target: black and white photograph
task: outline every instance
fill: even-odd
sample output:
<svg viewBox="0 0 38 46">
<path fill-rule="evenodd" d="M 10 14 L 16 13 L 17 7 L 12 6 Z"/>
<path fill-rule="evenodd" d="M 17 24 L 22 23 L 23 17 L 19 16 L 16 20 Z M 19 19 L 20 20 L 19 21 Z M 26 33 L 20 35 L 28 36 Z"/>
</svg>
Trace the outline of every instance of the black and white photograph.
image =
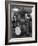
<svg viewBox="0 0 38 46">
<path fill-rule="evenodd" d="M 21 37 L 19 38 L 24 37 L 32 37 L 32 16 L 30 15 L 32 11 L 31 8 L 30 9 L 27 5 L 26 7 L 20 6 L 11 6 L 11 28 L 10 26 L 11 30 L 11 32 L 12 36 L 11 34 L 12 38 L 16 38 L 19 37 L 17 38 Z"/>
<path fill-rule="evenodd" d="M 30 43 L 38 41 L 37 40 L 37 34 L 36 36 L 37 32 L 37 3 L 27 2 L 11 2 L 7 3 L 6 1 L 6 41 L 5 39 L 6 43 L 4 44 L 9 44 L 13 43 L 11 44 L 16 43 L 16 44 L 19 43 Z"/>
</svg>

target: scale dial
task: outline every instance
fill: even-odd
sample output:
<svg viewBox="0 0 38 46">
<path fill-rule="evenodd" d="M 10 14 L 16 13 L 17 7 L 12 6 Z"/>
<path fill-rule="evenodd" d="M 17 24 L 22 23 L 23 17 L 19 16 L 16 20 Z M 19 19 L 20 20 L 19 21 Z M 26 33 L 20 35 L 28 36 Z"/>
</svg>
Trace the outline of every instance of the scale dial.
<svg viewBox="0 0 38 46">
<path fill-rule="evenodd" d="M 20 27 L 16 27 L 15 29 L 15 33 L 18 37 L 21 33 L 21 31 Z"/>
</svg>

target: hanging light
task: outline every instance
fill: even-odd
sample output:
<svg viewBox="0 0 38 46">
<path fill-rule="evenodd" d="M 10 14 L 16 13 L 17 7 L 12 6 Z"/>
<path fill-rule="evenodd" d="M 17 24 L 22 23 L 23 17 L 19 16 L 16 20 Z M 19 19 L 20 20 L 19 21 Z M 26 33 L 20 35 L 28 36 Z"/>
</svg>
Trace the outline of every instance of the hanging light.
<svg viewBox="0 0 38 46">
<path fill-rule="evenodd" d="M 13 8 L 13 11 L 19 11 L 19 9 L 17 8 Z"/>
</svg>

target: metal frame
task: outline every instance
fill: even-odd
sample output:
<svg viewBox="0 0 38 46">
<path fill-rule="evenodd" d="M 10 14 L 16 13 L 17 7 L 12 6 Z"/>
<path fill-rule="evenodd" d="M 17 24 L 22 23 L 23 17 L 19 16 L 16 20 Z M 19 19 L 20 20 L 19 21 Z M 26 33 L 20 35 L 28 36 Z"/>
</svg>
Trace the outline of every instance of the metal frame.
<svg viewBox="0 0 38 46">
<path fill-rule="evenodd" d="M 28 2 L 16 1 L 10 1 L 10 2 L 8 0 L 8 3 L 6 2 L 5 1 L 5 5 L 6 17 L 6 27 L 5 38 L 5 45 L 15 44 L 19 44 L 28 43 L 36 43 L 37 41 L 37 3 L 35 2 Z M 8 41 L 8 10 L 7 12 L 8 7 L 7 9 L 8 5 L 7 7 L 8 4 L 9 3 L 11 2 L 18 3 L 30 4 L 34 5 L 33 4 L 35 5 L 35 41 L 31 41 L 19 42 L 15 42 L 13 43 L 14 42 L 10 43 Z"/>
</svg>

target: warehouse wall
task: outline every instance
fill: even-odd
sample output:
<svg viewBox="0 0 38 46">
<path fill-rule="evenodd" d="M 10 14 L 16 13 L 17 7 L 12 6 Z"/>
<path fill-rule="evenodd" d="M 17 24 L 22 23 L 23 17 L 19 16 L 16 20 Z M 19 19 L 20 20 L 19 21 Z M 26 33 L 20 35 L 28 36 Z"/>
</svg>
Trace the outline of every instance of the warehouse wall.
<svg viewBox="0 0 38 46">
<path fill-rule="evenodd" d="M 37 4 L 37 43 L 38 41 L 38 2 Z"/>
</svg>

